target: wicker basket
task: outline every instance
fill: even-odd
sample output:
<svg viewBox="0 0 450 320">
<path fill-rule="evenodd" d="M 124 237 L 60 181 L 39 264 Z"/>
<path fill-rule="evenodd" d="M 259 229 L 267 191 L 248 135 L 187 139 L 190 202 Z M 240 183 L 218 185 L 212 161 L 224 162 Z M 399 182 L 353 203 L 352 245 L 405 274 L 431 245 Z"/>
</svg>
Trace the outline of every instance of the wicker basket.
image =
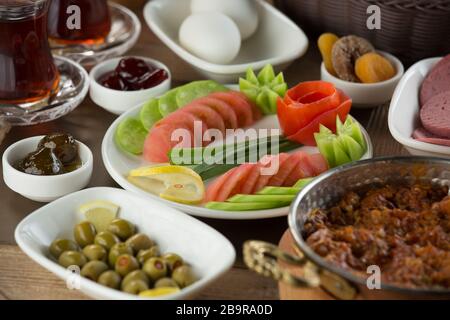
<svg viewBox="0 0 450 320">
<path fill-rule="evenodd" d="M 311 35 L 315 36 L 324 31 L 334 32 L 340 35 L 356 34 L 370 40 L 377 49 L 389 52 L 397 56 L 407 65 L 427 57 L 438 56 L 450 53 L 450 0 L 275 0 L 275 5 L 294 20 Z M 366 20 L 369 16 L 366 12 L 368 5 L 378 5 L 381 9 L 381 30 L 369 30 L 366 26 Z"/>
</svg>

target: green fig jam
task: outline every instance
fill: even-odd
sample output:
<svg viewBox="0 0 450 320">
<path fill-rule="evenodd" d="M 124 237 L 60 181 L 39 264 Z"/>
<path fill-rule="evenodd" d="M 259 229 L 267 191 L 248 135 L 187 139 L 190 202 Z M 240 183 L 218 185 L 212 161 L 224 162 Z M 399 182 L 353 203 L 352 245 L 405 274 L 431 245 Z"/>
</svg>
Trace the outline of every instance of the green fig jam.
<svg viewBox="0 0 450 320">
<path fill-rule="evenodd" d="M 31 152 L 24 158 L 19 161 L 15 166 L 18 170 L 28 174 L 45 176 L 54 175 L 59 175 L 71 172 L 81 167 L 81 159 L 79 155 L 78 144 L 72 135 L 61 133 L 55 133 L 45 136 L 39 143 L 36 150 Z"/>
</svg>

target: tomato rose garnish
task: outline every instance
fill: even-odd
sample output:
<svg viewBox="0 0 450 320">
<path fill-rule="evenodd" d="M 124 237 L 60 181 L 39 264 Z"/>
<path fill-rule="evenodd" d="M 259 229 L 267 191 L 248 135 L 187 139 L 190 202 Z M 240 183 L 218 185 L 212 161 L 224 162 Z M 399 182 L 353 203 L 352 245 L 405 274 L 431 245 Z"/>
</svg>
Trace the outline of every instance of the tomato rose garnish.
<svg viewBox="0 0 450 320">
<path fill-rule="evenodd" d="M 288 91 L 283 99 L 279 98 L 277 103 L 278 107 L 277 111 L 279 122 L 285 136 L 294 141 L 307 145 L 316 145 L 314 137 L 314 133 L 318 132 L 320 124 L 324 125 L 334 132 L 336 129 L 336 116 L 340 117 L 344 122 L 351 108 L 352 100 L 341 91 L 335 88 L 333 84 L 323 81 L 310 81 L 301 83 Z"/>
</svg>

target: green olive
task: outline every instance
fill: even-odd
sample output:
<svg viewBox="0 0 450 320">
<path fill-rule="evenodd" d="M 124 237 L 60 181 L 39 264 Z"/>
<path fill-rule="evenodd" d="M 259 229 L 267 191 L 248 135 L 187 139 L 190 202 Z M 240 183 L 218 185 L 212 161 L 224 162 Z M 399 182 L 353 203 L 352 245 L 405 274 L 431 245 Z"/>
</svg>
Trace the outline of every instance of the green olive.
<svg viewBox="0 0 450 320">
<path fill-rule="evenodd" d="M 156 282 L 154 286 L 156 288 L 168 288 L 166 287 L 175 288 L 179 288 L 178 284 L 173 280 L 173 279 L 165 277 L 167 278 L 162 278 L 157 281 Z"/>
<path fill-rule="evenodd" d="M 79 251 L 79 247 L 78 244 L 71 240 L 63 239 L 55 239 L 51 244 L 49 248 L 50 253 L 55 259 L 59 259 L 60 256 L 63 252 L 68 251 Z"/>
<path fill-rule="evenodd" d="M 109 231 L 119 237 L 122 241 L 126 241 L 129 238 L 135 234 L 135 226 L 130 222 L 126 220 L 122 219 L 114 219 L 109 225 L 107 229 Z"/>
<path fill-rule="evenodd" d="M 101 261 L 106 262 L 107 256 L 107 252 L 105 248 L 99 245 L 95 244 L 93 244 L 86 246 L 83 250 L 83 254 L 86 256 L 89 261 Z"/>
<path fill-rule="evenodd" d="M 81 252 L 77 251 L 64 251 L 60 256 L 58 260 L 59 264 L 64 267 L 67 268 L 71 266 L 77 266 L 81 268 L 87 263 L 87 259 Z"/>
<path fill-rule="evenodd" d="M 168 253 L 163 255 L 163 259 L 167 265 L 170 271 L 171 272 L 172 272 L 177 268 L 183 265 L 184 264 L 183 260 L 179 255 L 172 253 Z"/>
<path fill-rule="evenodd" d="M 139 269 L 139 264 L 135 257 L 131 255 L 127 254 L 123 254 L 118 257 L 115 264 L 115 271 L 120 275 L 124 277 L 129 273 L 135 270 Z"/>
<path fill-rule="evenodd" d="M 136 234 L 128 239 L 126 243 L 131 246 L 135 253 L 137 253 L 141 250 L 145 250 L 150 248 L 154 246 L 154 242 L 147 236 L 145 234 L 139 233 L 140 234 Z"/>
<path fill-rule="evenodd" d="M 148 290 L 149 288 L 146 282 L 141 280 L 134 280 L 130 282 L 127 285 L 122 288 L 122 291 L 128 293 L 132 294 L 137 295 L 141 292 Z"/>
<path fill-rule="evenodd" d="M 148 285 L 149 283 L 149 279 L 147 275 L 141 270 L 136 270 L 126 275 L 122 282 L 122 289 L 129 283 L 132 281 L 138 280 L 142 280 L 143 281 Z"/>
<path fill-rule="evenodd" d="M 97 282 L 100 284 L 113 289 L 120 289 L 122 278 L 119 274 L 112 270 L 108 270 L 108 271 L 103 272 L 99 277 Z"/>
<path fill-rule="evenodd" d="M 109 253 L 108 259 L 110 266 L 114 267 L 117 259 L 120 255 L 125 254 L 133 255 L 133 250 L 130 246 L 125 243 L 118 243 L 114 244 L 109 252 Z"/>
<path fill-rule="evenodd" d="M 144 250 L 140 250 L 137 256 L 137 258 L 141 265 L 145 265 L 143 264 L 149 259 L 154 257 L 158 257 L 160 254 L 159 248 L 158 246 L 154 246 L 149 249 Z"/>
<path fill-rule="evenodd" d="M 112 233 L 107 231 L 105 231 L 98 233 L 95 237 L 95 244 L 103 246 L 106 250 L 110 250 L 114 244 L 118 243 L 120 242 L 119 238 Z"/>
<path fill-rule="evenodd" d="M 93 281 L 97 281 L 100 275 L 106 271 L 108 270 L 108 266 L 105 262 L 99 261 L 91 261 L 87 263 L 86 263 L 81 270 L 81 275 L 84 277 L 89 279 Z"/>
<path fill-rule="evenodd" d="M 147 274 L 152 282 L 155 282 L 160 279 L 166 276 L 168 273 L 167 265 L 165 263 L 163 259 L 159 258 L 149 258 L 145 263 L 143 267 L 143 271 Z"/>
<path fill-rule="evenodd" d="M 175 280 L 178 285 L 182 288 L 186 287 L 192 284 L 197 280 L 193 272 L 192 268 L 186 265 L 184 265 L 175 269 L 173 273 L 172 274 L 172 279 Z"/>
<path fill-rule="evenodd" d="M 94 243 L 94 240 L 96 236 L 96 231 L 94 225 L 87 221 L 85 221 L 78 224 L 74 227 L 74 237 L 76 242 L 83 248 L 88 245 Z"/>
</svg>

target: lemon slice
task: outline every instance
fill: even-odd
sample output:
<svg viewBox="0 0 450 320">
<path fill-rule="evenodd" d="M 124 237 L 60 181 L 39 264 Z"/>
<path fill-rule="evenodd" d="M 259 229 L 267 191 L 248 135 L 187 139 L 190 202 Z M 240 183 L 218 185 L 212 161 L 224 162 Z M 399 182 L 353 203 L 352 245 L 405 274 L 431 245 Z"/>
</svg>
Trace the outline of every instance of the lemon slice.
<svg viewBox="0 0 450 320">
<path fill-rule="evenodd" d="M 112 220 L 116 218 L 119 211 L 120 207 L 112 202 L 100 200 L 96 200 L 84 204 L 80 206 L 78 210 L 80 214 L 86 218 L 86 220 L 93 224 L 97 231 L 98 232 L 105 231 Z"/>
<path fill-rule="evenodd" d="M 159 288 L 143 291 L 138 295 L 141 297 L 145 297 L 149 298 L 154 297 L 158 297 L 175 293 L 180 291 L 180 289 L 171 287 L 162 287 L 160 288 Z"/>
<path fill-rule="evenodd" d="M 128 177 L 128 180 L 135 185 L 148 192 L 159 196 L 164 199 L 185 204 L 198 204 L 202 202 L 205 194 L 205 190 L 203 182 L 201 178 L 196 172 L 189 168 L 181 166 L 163 165 L 165 166 L 149 167 L 145 167 L 134 170 L 131 171 Z"/>
</svg>

